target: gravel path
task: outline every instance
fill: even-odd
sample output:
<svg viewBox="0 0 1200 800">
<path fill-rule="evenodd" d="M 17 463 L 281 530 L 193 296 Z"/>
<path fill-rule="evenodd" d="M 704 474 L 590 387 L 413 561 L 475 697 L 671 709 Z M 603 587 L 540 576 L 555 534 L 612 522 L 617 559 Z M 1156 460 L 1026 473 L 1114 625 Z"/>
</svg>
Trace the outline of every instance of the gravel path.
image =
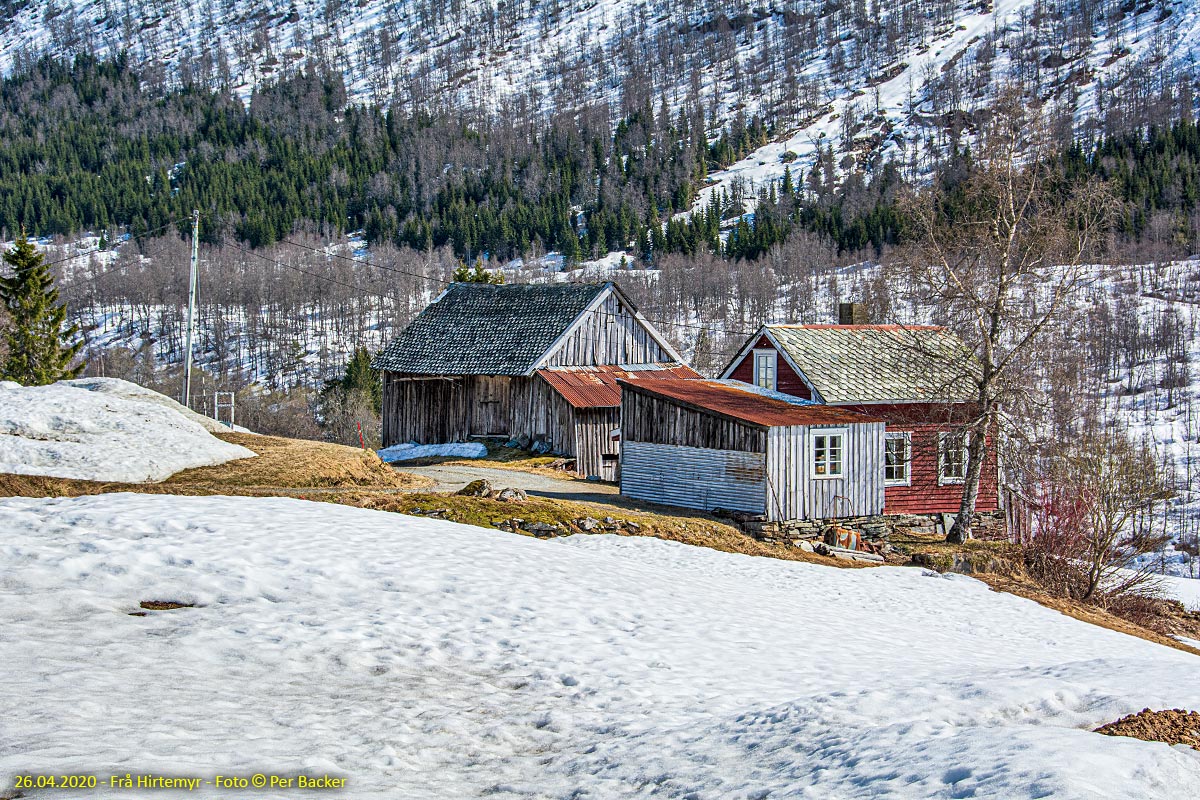
<svg viewBox="0 0 1200 800">
<path fill-rule="evenodd" d="M 480 466 L 446 465 L 414 466 L 392 465 L 399 471 L 424 476 L 435 480 L 438 484 L 432 491 L 454 493 L 476 479 L 488 480 L 497 489 L 510 487 L 522 489 L 531 495 L 567 500 L 611 503 L 619 497 L 618 488 L 615 484 L 554 478 L 519 470 Z"/>
</svg>

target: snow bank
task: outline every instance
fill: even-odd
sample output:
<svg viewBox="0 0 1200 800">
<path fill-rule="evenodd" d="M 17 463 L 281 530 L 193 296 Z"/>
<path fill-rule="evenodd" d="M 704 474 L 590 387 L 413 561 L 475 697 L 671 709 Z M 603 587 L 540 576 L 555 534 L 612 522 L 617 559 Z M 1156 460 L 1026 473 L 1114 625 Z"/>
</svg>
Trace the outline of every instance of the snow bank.
<svg viewBox="0 0 1200 800">
<path fill-rule="evenodd" d="M 173 401 L 146 390 L 123 381 L 100 381 L 86 388 L 66 382 L 40 387 L 24 387 L 12 382 L 0 383 L 0 472 L 103 481 L 138 482 L 162 480 L 183 469 L 218 464 L 255 455 L 251 450 L 214 438 L 197 421 L 171 408 Z"/>
<path fill-rule="evenodd" d="M 5 659 L 0 705 L 0 785 L 29 773 L 247 775 L 264 771 L 344 774 L 347 798 L 533 797 L 856 798 L 1184 798 L 1200 780 L 1200 757 L 1189 749 L 1095 734 L 1088 729 L 1148 706 L 1200 708 L 1197 657 L 1080 622 L 967 578 L 899 568 L 846 570 L 735 555 L 637 537 L 579 536 L 545 542 L 437 521 L 289 499 L 173 497 L 117 494 L 66 500 L 0 499 L 0 633 Z M 196 607 L 131 616 L 143 599 L 192 602 Z M 102 781 L 89 797 L 125 797 Z M 266 790 L 255 797 L 294 798 L 296 792 Z M 220 797 L 211 786 L 196 795 Z"/>
<path fill-rule="evenodd" d="M 386 463 L 392 463 L 415 460 L 420 458 L 437 457 L 481 458 L 487 455 L 487 449 L 484 444 L 477 442 L 451 443 L 425 445 L 419 445 L 408 443 L 396 445 L 377 451 L 380 458 Z"/>
<path fill-rule="evenodd" d="M 216 420 L 193 411 L 170 397 L 125 380 L 103 377 L 94 377 L 62 381 L 63 385 L 108 394 L 127 399 L 152 403 L 169 409 L 199 424 L 211 433 L 228 432 L 230 428 Z"/>
<path fill-rule="evenodd" d="M 1180 601 L 1190 610 L 1200 611 L 1200 579 L 1168 575 L 1157 575 L 1156 580 L 1160 582 L 1162 589 L 1167 596 Z"/>
</svg>

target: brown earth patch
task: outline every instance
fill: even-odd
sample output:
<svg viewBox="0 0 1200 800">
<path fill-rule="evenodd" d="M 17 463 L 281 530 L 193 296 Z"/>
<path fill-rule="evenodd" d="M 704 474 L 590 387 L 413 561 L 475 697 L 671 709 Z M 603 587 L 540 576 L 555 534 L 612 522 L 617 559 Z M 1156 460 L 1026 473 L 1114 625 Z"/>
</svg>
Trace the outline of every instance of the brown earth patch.
<svg viewBox="0 0 1200 800">
<path fill-rule="evenodd" d="M 1095 732 L 1106 735 L 1129 737 L 1145 741 L 1163 742 L 1171 745 L 1184 744 L 1200 751 L 1200 713 L 1179 709 L 1171 709 L 1156 711 L 1147 708 L 1142 711 L 1097 728 Z"/>
<path fill-rule="evenodd" d="M 196 604 L 176 601 L 152 600 L 148 600 L 139 602 L 139 607 L 145 610 L 153 611 L 170 610 L 185 608 L 194 608 Z"/>
</svg>

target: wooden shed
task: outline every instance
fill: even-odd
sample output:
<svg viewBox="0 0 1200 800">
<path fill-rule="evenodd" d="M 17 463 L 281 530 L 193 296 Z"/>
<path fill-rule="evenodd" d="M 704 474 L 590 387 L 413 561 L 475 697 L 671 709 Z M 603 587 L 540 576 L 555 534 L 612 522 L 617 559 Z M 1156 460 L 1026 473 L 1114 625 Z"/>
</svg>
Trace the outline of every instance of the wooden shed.
<svg viewBox="0 0 1200 800">
<path fill-rule="evenodd" d="M 455 283 L 432 303 L 372 362 L 383 374 L 383 446 L 407 442 L 430 444 L 500 437 L 538 450 L 575 458 L 577 473 L 615 480 L 620 447 L 611 435 L 619 422 L 619 377 L 631 380 L 660 371 L 677 378 L 696 376 L 664 337 L 655 330 L 614 283 L 500 285 Z"/>
<path fill-rule="evenodd" d="M 703 510 L 726 509 L 764 516 L 768 520 L 823 519 L 881 514 L 884 504 L 884 423 L 872 417 L 760 390 L 734 381 L 686 380 L 626 383 L 622 385 L 621 424 L 621 494 L 636 499 Z"/>
</svg>

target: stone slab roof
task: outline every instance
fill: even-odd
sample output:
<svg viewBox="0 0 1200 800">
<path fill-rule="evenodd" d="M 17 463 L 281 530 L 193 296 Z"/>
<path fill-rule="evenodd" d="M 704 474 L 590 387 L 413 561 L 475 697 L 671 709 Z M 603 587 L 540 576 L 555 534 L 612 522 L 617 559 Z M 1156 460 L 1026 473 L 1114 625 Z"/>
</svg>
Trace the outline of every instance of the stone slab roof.
<svg viewBox="0 0 1200 800">
<path fill-rule="evenodd" d="M 976 359 L 955 334 L 939 326 L 861 325 L 768 325 L 765 331 L 811 383 L 826 403 L 961 402 L 972 399 L 973 382 L 968 377 L 979 367 Z"/>
<path fill-rule="evenodd" d="M 410 323 L 374 360 L 373 366 L 379 370 L 420 375 L 527 375 L 559 338 L 610 284 L 580 284 L 494 285 L 470 283 L 454 283 Z"/>
</svg>

